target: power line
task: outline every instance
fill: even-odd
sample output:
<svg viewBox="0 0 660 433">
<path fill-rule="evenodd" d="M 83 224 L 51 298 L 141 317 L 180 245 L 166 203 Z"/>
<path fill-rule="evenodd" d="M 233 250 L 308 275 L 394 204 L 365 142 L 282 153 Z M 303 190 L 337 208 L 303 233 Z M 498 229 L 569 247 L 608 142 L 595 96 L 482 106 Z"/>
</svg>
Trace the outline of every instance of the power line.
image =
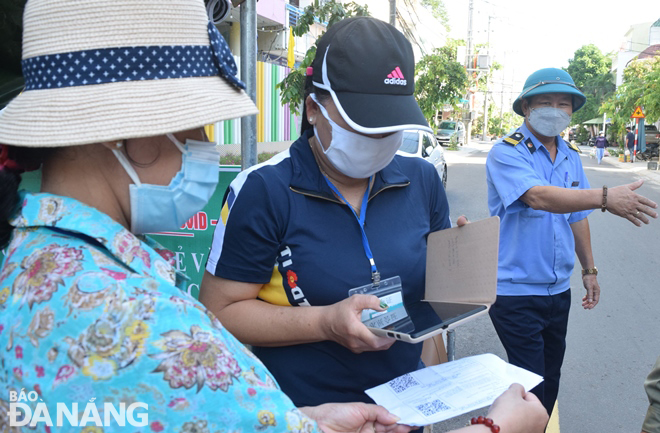
<svg viewBox="0 0 660 433">
<path fill-rule="evenodd" d="M 446 29 L 444 26 L 438 19 L 434 17 L 441 26 L 442 30 L 440 31 L 436 28 L 432 28 L 427 25 L 425 21 L 420 18 L 417 7 L 409 0 L 403 0 L 407 2 L 409 7 L 414 11 L 417 18 L 418 23 L 422 25 L 429 33 L 434 35 L 438 33 L 442 34 L 446 39 L 447 35 Z M 429 10 L 423 5 L 420 6 L 426 10 Z M 430 44 L 435 48 L 435 45 L 432 41 Z"/>
<path fill-rule="evenodd" d="M 639 53 L 637 54 L 643 53 L 647 49 L 655 45 L 659 45 L 657 44 L 652 45 L 646 46 L 646 48 L 645 49 L 640 51 L 636 50 L 621 50 L 617 53 L 624 53 L 628 52 L 633 53 Z M 656 49 L 655 55 L 660 55 L 660 46 L 658 46 Z"/>
<path fill-rule="evenodd" d="M 417 27 L 414 19 L 411 12 L 414 8 L 413 8 L 411 3 L 410 0 L 404 0 L 407 6 L 406 8 L 412 24 L 412 29 L 408 28 L 413 34 L 417 34 Z M 415 35 L 415 40 L 417 45 L 419 46 L 420 50 L 424 56 L 426 54 L 423 46 L 422 45 L 418 40 L 416 36 Z M 415 13 L 416 15 L 416 11 L 414 11 Z M 419 21 L 419 16 L 418 19 Z"/>
<path fill-rule="evenodd" d="M 500 7 L 500 6 L 493 3 L 489 1 L 485 0 L 477 0 L 483 3 L 486 3 L 491 5 L 492 6 L 496 7 Z"/>
<path fill-rule="evenodd" d="M 413 43 L 417 45 L 420 49 L 422 55 L 427 55 L 422 45 L 418 40 L 399 11 L 397 9 L 397 20 L 401 25 L 402 31 L 407 38 Z"/>
</svg>

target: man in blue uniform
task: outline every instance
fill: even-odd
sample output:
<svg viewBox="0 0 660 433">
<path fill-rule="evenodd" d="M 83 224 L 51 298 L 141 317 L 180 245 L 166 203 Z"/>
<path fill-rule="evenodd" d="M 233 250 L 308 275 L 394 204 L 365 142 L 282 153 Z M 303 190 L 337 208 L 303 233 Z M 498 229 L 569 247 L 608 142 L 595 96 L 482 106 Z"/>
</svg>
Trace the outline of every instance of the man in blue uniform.
<svg viewBox="0 0 660 433">
<path fill-rule="evenodd" d="M 526 119 L 517 131 L 494 145 L 487 159 L 488 202 L 491 215 L 499 215 L 501 222 L 498 275 L 497 300 L 490 310 L 491 319 L 511 363 L 543 375 L 544 381 L 532 391 L 539 397 L 550 415 L 557 398 L 570 304 L 570 281 L 576 254 L 582 266 L 583 284 L 586 292 L 581 305 L 586 309 L 593 309 L 599 302 L 600 289 L 591 248 L 588 214 L 596 207 L 627 219 L 638 226 L 649 223 L 648 216 L 656 218 L 655 203 L 634 192 L 644 181 L 612 188 L 591 189 L 580 160 L 579 149 L 563 140 L 559 135 L 569 125 L 572 113 L 584 105 L 586 98 L 575 85 L 570 75 L 561 69 L 547 68 L 535 72 L 527 79 L 523 91 L 513 104 L 514 111 Z"/>
</svg>

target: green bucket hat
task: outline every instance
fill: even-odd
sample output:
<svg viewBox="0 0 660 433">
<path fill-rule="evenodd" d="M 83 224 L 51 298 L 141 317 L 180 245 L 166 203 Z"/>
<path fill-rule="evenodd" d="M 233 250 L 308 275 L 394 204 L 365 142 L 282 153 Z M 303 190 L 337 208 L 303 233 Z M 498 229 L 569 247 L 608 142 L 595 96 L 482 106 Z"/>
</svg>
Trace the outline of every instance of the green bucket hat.
<svg viewBox="0 0 660 433">
<path fill-rule="evenodd" d="M 552 93 L 563 93 L 571 95 L 573 100 L 573 112 L 578 110 L 586 103 L 586 97 L 576 86 L 572 78 L 566 71 L 556 68 L 544 68 L 533 73 L 527 78 L 522 92 L 514 102 L 513 107 L 514 112 L 519 115 L 524 117 L 521 107 L 522 100 L 536 95 Z"/>
</svg>

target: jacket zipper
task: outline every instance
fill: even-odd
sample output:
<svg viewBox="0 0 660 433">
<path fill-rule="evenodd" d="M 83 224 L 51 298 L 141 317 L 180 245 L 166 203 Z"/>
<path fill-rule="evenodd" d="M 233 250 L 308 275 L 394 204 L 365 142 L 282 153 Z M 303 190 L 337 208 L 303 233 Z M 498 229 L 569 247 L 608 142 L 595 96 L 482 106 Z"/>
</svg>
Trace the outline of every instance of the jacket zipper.
<svg viewBox="0 0 660 433">
<path fill-rule="evenodd" d="M 401 184 L 389 185 L 384 187 L 377 191 L 374 195 L 369 198 L 369 202 L 371 200 L 383 191 L 388 189 L 395 188 L 399 188 L 408 186 L 411 183 L 408 181 L 406 182 Z"/>
<path fill-rule="evenodd" d="M 305 196 L 326 200 L 331 202 L 340 204 L 344 204 L 344 203 L 336 199 L 332 199 L 325 196 L 313 194 L 295 189 L 292 187 L 290 187 L 290 190 Z"/>
<path fill-rule="evenodd" d="M 341 204 L 346 204 L 341 201 L 336 199 L 332 199 L 325 196 L 310 193 L 301 191 L 294 188 L 290 186 L 290 190 L 305 196 L 317 198 L 329 201 L 334 203 Z M 410 183 L 409 181 L 401 184 L 389 185 L 384 187 L 379 190 L 372 196 L 368 200 L 370 201 L 379 194 L 383 191 L 388 189 L 404 187 L 408 186 Z"/>
</svg>

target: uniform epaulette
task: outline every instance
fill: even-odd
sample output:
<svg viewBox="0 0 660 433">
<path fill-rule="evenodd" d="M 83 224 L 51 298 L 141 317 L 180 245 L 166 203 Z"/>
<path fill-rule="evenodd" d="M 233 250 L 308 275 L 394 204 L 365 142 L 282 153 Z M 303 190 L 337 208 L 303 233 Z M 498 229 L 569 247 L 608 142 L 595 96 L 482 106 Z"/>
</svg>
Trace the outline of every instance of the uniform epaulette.
<svg viewBox="0 0 660 433">
<path fill-rule="evenodd" d="M 504 138 L 503 141 L 504 142 L 511 145 L 515 146 L 521 142 L 524 137 L 522 133 L 518 132 L 515 132 L 515 133 L 511 135 Z"/>
<path fill-rule="evenodd" d="M 582 153 L 580 149 L 573 143 L 566 141 L 568 142 L 566 142 L 569 148 L 579 153 Z"/>
</svg>

